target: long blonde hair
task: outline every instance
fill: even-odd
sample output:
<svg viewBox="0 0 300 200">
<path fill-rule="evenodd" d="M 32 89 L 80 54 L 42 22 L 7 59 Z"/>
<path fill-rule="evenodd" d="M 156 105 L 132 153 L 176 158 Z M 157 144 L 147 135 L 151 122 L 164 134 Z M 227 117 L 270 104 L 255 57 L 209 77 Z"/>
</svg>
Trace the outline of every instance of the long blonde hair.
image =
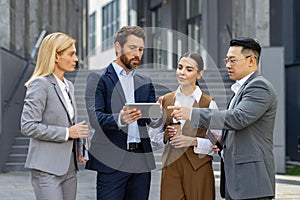
<svg viewBox="0 0 300 200">
<path fill-rule="evenodd" d="M 72 38 L 66 34 L 60 32 L 56 32 L 46 36 L 43 40 L 40 46 L 37 58 L 37 62 L 33 73 L 31 77 L 25 84 L 27 88 L 33 80 L 37 77 L 50 75 L 54 70 L 55 68 L 55 58 L 56 54 L 60 54 L 67 49 L 77 42 Z"/>
</svg>

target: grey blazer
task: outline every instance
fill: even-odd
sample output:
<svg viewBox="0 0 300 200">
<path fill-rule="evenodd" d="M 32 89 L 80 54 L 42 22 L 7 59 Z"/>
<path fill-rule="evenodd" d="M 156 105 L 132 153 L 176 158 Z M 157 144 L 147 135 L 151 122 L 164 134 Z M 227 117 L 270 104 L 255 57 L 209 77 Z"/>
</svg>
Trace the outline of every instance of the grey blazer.
<svg viewBox="0 0 300 200">
<path fill-rule="evenodd" d="M 273 87 L 270 82 L 256 72 L 244 83 L 238 92 L 233 104 L 232 109 L 222 111 L 207 109 L 193 109 L 191 125 L 214 129 L 221 129 L 225 130 L 223 133 L 224 157 L 224 162 L 226 182 L 226 188 L 232 199 L 243 199 L 265 197 L 274 197 L 275 193 L 275 171 L 273 151 L 273 132 L 277 107 L 277 95 Z"/>
<path fill-rule="evenodd" d="M 53 74 L 46 77 L 39 77 L 33 80 L 27 90 L 21 119 L 21 133 L 26 136 L 30 137 L 30 143 L 25 167 L 39 170 L 60 176 L 66 174 L 70 163 L 73 144 L 79 145 L 76 140 L 69 140 L 65 141 L 66 135 L 66 128 L 72 125 L 76 120 L 76 106 L 74 106 L 75 119 L 71 119 L 67 111 L 67 107 L 61 91 Z M 71 99 L 73 105 L 76 105 L 74 95 L 74 88 L 72 83 L 68 81 Z M 75 153 L 75 159 L 77 159 L 77 155 Z"/>
</svg>

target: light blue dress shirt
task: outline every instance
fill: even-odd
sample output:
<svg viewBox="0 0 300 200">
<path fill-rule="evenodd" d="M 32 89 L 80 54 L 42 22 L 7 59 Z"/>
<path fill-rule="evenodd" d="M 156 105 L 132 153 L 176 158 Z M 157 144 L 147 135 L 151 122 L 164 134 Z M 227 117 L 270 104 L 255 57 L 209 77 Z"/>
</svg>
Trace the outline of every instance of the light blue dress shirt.
<svg viewBox="0 0 300 200">
<path fill-rule="evenodd" d="M 136 71 L 134 70 L 130 71 L 130 73 L 126 75 L 126 71 L 120 66 L 114 62 L 112 62 L 112 64 L 122 86 L 126 101 L 126 103 L 135 103 L 134 88 L 134 75 Z M 128 132 L 127 143 L 131 143 L 134 142 L 139 143 L 141 142 L 140 137 L 137 121 L 134 122 L 128 125 Z M 119 123 L 119 126 L 123 126 Z M 120 116 L 119 118 L 119 122 L 120 122 Z"/>
</svg>

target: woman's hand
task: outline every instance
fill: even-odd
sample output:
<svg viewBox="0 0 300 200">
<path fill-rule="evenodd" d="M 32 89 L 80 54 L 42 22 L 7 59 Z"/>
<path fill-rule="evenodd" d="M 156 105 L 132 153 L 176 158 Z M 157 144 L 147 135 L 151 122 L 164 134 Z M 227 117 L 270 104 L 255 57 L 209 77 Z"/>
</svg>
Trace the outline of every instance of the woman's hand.
<svg viewBox="0 0 300 200">
<path fill-rule="evenodd" d="M 176 148 L 181 148 L 193 146 L 197 146 L 197 139 L 194 137 L 187 136 L 183 135 L 177 135 L 179 136 L 172 137 L 170 143 L 170 144 Z"/>
<path fill-rule="evenodd" d="M 172 126 L 167 126 L 164 131 L 165 133 L 166 139 L 169 140 L 177 134 L 177 132 L 176 128 L 175 128 Z"/>
<path fill-rule="evenodd" d="M 85 121 L 81 121 L 83 122 L 80 122 L 70 127 L 69 128 L 69 138 L 75 139 L 80 138 L 87 138 L 89 135 L 89 128 Z"/>
<path fill-rule="evenodd" d="M 87 161 L 87 159 L 86 161 L 81 153 L 79 153 L 78 156 L 78 162 L 81 163 L 86 163 Z"/>
</svg>

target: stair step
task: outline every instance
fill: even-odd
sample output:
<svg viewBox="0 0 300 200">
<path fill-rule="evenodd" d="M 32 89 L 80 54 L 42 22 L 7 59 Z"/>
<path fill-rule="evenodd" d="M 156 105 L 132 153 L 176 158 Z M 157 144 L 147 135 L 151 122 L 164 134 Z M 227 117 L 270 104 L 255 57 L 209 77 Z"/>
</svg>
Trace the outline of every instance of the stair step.
<svg viewBox="0 0 300 200">
<path fill-rule="evenodd" d="M 6 172 L 13 171 L 22 171 L 29 170 L 23 166 L 25 166 L 25 162 L 7 162 L 9 163 L 5 163 L 5 170 Z"/>
<path fill-rule="evenodd" d="M 26 153 L 27 155 L 29 145 L 13 145 L 11 149 L 11 154 L 24 154 Z"/>
<path fill-rule="evenodd" d="M 29 139 L 30 141 L 29 137 L 27 137 L 17 136 L 15 139 L 15 145 L 18 146 L 25 146 L 29 144 Z"/>
<path fill-rule="evenodd" d="M 8 158 L 8 163 L 25 163 L 27 157 L 27 153 L 25 154 L 10 154 Z"/>
<path fill-rule="evenodd" d="M 27 153 L 23 154 L 17 154 L 13 153 L 15 154 L 10 154 L 10 157 L 27 157 Z"/>
</svg>

